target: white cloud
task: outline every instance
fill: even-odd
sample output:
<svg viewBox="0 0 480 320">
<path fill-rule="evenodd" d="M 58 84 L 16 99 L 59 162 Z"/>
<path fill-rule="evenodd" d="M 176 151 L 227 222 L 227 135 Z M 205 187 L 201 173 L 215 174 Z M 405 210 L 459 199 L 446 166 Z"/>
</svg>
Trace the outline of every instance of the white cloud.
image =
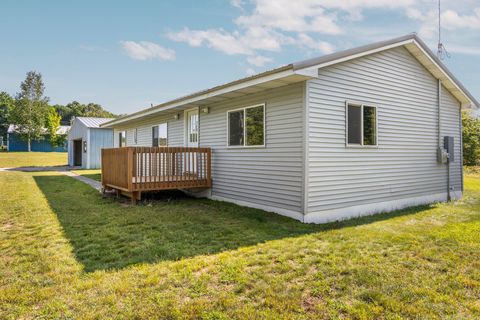
<svg viewBox="0 0 480 320">
<path fill-rule="evenodd" d="M 469 30 L 480 30 L 480 7 L 469 10 L 474 14 L 460 14 L 453 9 L 449 8 L 441 11 L 441 27 L 443 31 L 457 31 L 461 29 L 466 31 L 460 35 L 463 37 L 467 36 Z M 438 12 L 436 8 L 426 8 L 410 7 L 406 9 L 406 16 L 409 18 L 420 22 L 419 35 L 427 39 L 434 39 L 438 34 Z"/>
<path fill-rule="evenodd" d="M 252 53 L 250 48 L 245 46 L 239 40 L 238 33 L 230 33 L 222 29 L 192 30 L 185 28 L 181 31 L 168 33 L 167 35 L 171 40 L 188 43 L 190 46 L 197 47 L 204 45 L 230 55 L 239 54 L 250 54 Z"/>
<path fill-rule="evenodd" d="M 452 10 L 447 10 L 443 12 L 441 16 L 442 20 L 442 26 L 450 30 L 465 28 L 468 29 L 480 29 L 480 7 L 474 9 L 472 15 L 460 15 L 456 12 Z"/>
<path fill-rule="evenodd" d="M 134 41 L 121 41 L 122 48 L 130 58 L 137 60 L 159 59 L 162 60 L 175 60 L 176 55 L 174 50 L 162 47 L 154 43 L 145 41 L 136 42 Z"/>
<path fill-rule="evenodd" d="M 168 33 L 167 37 L 172 40 L 180 42 L 184 42 L 194 47 L 198 47 L 204 45 L 230 55 L 240 54 L 247 55 L 253 55 L 255 50 L 274 51 L 280 51 L 283 44 L 293 43 L 293 39 L 273 30 L 256 27 L 252 27 L 242 32 L 237 31 L 229 32 L 222 29 L 192 30 L 185 28 L 181 31 Z"/>
<path fill-rule="evenodd" d="M 327 42 L 313 39 L 313 38 L 306 34 L 299 34 L 297 41 L 299 45 L 312 50 L 327 54 L 333 53 L 335 51 L 335 47 L 331 44 Z"/>
<path fill-rule="evenodd" d="M 263 67 L 265 64 L 273 61 L 273 59 L 268 57 L 262 56 L 251 56 L 247 58 L 248 63 L 258 67 Z"/>
<path fill-rule="evenodd" d="M 253 68 L 247 68 L 246 70 L 246 74 L 250 76 L 251 76 L 257 73 Z"/>
<path fill-rule="evenodd" d="M 368 18 L 368 10 L 382 10 L 387 14 L 395 12 L 404 13 L 407 18 L 417 22 L 402 29 L 404 33 L 416 31 L 428 41 L 433 41 L 438 33 L 436 5 L 429 0 L 304 0 L 300 1 L 282 0 L 230 0 L 231 5 L 242 10 L 234 21 L 233 30 L 217 28 L 194 30 L 188 28 L 167 34 L 170 39 L 188 44 L 194 47 L 206 46 L 229 55 L 244 55 L 249 64 L 260 68 L 274 60 L 270 57 L 265 57 L 265 52 L 280 52 L 286 47 L 293 47 L 309 54 L 318 53 L 328 54 L 337 49 L 331 42 L 336 41 L 340 47 L 350 46 L 357 42 L 352 31 L 359 35 L 363 40 L 374 41 L 400 35 L 386 27 L 380 27 L 373 20 L 361 26 L 358 22 Z M 460 29 L 469 30 L 480 30 L 480 8 L 474 9 L 478 0 L 459 0 L 454 2 L 447 2 L 442 13 L 442 28 L 451 31 Z M 476 47 L 463 47 L 457 46 L 457 50 L 474 53 Z M 466 38 L 463 34 L 455 36 Z"/>
<path fill-rule="evenodd" d="M 231 0 L 230 3 L 232 6 L 240 9 L 244 9 L 243 8 L 244 3 L 243 0 Z"/>
<path fill-rule="evenodd" d="M 336 22 L 337 18 L 335 14 L 329 14 L 321 5 L 320 1 L 302 1 L 280 0 L 273 1 L 265 0 L 257 0 L 252 2 L 254 2 L 255 8 L 252 14 L 248 15 L 243 15 L 236 19 L 235 23 L 240 26 L 245 28 L 256 27 L 264 27 L 290 32 L 315 32 L 327 34 L 338 34 L 342 33 L 342 29 Z"/>
<path fill-rule="evenodd" d="M 305 50 L 326 53 L 330 53 L 335 49 L 333 45 L 324 39 L 319 39 L 319 35 L 333 36 L 344 35 L 346 31 L 342 19 L 346 22 L 353 22 L 363 20 L 362 10 L 366 9 L 379 8 L 393 9 L 411 7 L 416 0 L 306 0 L 299 1 L 282 0 L 230 0 L 230 4 L 234 7 L 242 9 L 241 15 L 233 21 L 236 29 L 230 31 L 220 28 L 213 28 L 201 30 L 193 30 L 186 28 L 180 31 L 168 33 L 168 37 L 172 40 L 186 43 L 194 47 L 205 46 L 219 51 L 229 55 L 248 55 L 247 61 L 252 65 L 261 66 L 265 64 L 254 59 L 254 57 L 262 56 L 258 51 L 279 52 L 286 46 L 296 46 Z"/>
<path fill-rule="evenodd" d="M 453 52 L 458 53 L 472 55 L 480 55 L 480 48 L 479 46 L 475 47 L 469 46 L 453 45 L 448 47 L 449 51 L 453 53 Z"/>
</svg>

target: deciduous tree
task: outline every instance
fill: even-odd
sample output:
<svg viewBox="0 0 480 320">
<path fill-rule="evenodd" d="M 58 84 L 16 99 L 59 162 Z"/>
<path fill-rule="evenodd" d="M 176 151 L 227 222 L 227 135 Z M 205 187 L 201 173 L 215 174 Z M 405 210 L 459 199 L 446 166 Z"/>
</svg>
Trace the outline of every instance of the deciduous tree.
<svg viewBox="0 0 480 320">
<path fill-rule="evenodd" d="M 473 117 L 466 111 L 462 113 L 463 137 L 463 159 L 464 165 L 474 166 L 475 165 L 480 165 L 480 119 Z"/>
<path fill-rule="evenodd" d="M 0 92 L 0 139 L 3 139 L 4 142 L 9 125 L 9 120 L 8 115 L 10 110 L 13 106 L 14 102 L 14 100 L 8 93 L 4 92 Z"/>
<path fill-rule="evenodd" d="M 10 112 L 9 118 L 12 124 L 17 125 L 17 132 L 22 140 L 27 141 L 28 147 L 28 151 L 31 151 L 31 141 L 39 138 L 44 132 L 45 115 L 46 113 L 48 98 L 43 96 L 45 87 L 40 73 L 32 71 L 27 73 L 26 78 L 20 85 L 21 90 L 16 96 L 14 105 Z"/>
<path fill-rule="evenodd" d="M 60 128 L 61 123 L 61 117 L 58 113 L 54 107 L 50 107 L 47 112 L 45 124 L 48 134 L 51 145 L 55 147 L 60 146 L 62 146 L 65 142 L 65 135 L 57 134 L 58 129 Z"/>
</svg>

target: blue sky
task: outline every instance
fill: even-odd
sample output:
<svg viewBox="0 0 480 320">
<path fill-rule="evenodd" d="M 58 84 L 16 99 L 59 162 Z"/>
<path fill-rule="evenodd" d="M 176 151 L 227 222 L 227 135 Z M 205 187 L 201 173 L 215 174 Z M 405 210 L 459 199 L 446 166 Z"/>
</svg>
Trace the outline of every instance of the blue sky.
<svg viewBox="0 0 480 320">
<path fill-rule="evenodd" d="M 51 102 L 64 104 L 73 101 L 100 103 L 114 113 L 129 113 L 170 99 L 292 62 L 406 34 L 415 31 L 435 50 L 437 39 L 437 1 L 424 0 L 283 0 L 269 1 L 263 0 L 155 1 L 16 1 L 3 0 L 0 5 L 0 90 L 15 94 L 27 71 L 34 70 L 42 73 Z M 463 83 L 480 101 L 480 0 L 444 1 L 442 5 L 443 42 L 452 57 L 443 61 Z"/>
</svg>

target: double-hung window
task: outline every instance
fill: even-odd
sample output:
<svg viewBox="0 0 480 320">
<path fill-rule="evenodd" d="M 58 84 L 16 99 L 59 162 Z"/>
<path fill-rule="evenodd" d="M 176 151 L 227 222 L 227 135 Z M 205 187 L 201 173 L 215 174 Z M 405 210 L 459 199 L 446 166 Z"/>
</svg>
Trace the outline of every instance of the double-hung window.
<svg viewBox="0 0 480 320">
<path fill-rule="evenodd" d="M 265 146 L 265 105 L 263 104 L 257 105 L 229 111 L 227 113 L 227 127 L 228 129 L 227 136 L 228 147 L 244 147 Z"/>
<path fill-rule="evenodd" d="M 167 146 L 168 136 L 168 127 L 167 123 L 163 123 L 159 125 L 152 127 L 152 146 L 156 147 L 161 146 Z"/>
<path fill-rule="evenodd" d="M 377 107 L 370 105 L 346 102 L 346 107 L 347 125 L 346 136 L 347 146 L 377 146 L 378 142 L 377 132 L 378 130 L 378 120 Z"/>
</svg>

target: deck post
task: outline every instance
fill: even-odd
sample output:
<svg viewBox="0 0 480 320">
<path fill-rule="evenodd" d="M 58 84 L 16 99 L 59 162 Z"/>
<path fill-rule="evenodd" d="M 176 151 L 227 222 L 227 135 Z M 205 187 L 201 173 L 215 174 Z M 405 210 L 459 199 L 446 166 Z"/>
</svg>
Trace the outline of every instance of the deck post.
<svg viewBox="0 0 480 320">
<path fill-rule="evenodd" d="M 101 183 L 103 188 L 105 188 L 104 177 L 105 160 L 104 152 L 105 152 L 103 148 L 101 150 Z"/>
<path fill-rule="evenodd" d="M 132 205 L 136 205 L 137 201 L 141 200 L 141 191 L 133 191 L 135 192 L 131 192 L 131 201 Z"/>
<path fill-rule="evenodd" d="M 206 167 L 207 173 L 207 183 L 210 188 L 211 186 L 211 150 L 209 147 L 207 150 L 207 169 Z"/>
<path fill-rule="evenodd" d="M 129 193 L 133 191 L 133 171 L 135 162 L 134 159 L 134 152 L 133 148 L 129 147 L 127 153 L 128 151 L 127 158 L 127 181 Z"/>
</svg>

